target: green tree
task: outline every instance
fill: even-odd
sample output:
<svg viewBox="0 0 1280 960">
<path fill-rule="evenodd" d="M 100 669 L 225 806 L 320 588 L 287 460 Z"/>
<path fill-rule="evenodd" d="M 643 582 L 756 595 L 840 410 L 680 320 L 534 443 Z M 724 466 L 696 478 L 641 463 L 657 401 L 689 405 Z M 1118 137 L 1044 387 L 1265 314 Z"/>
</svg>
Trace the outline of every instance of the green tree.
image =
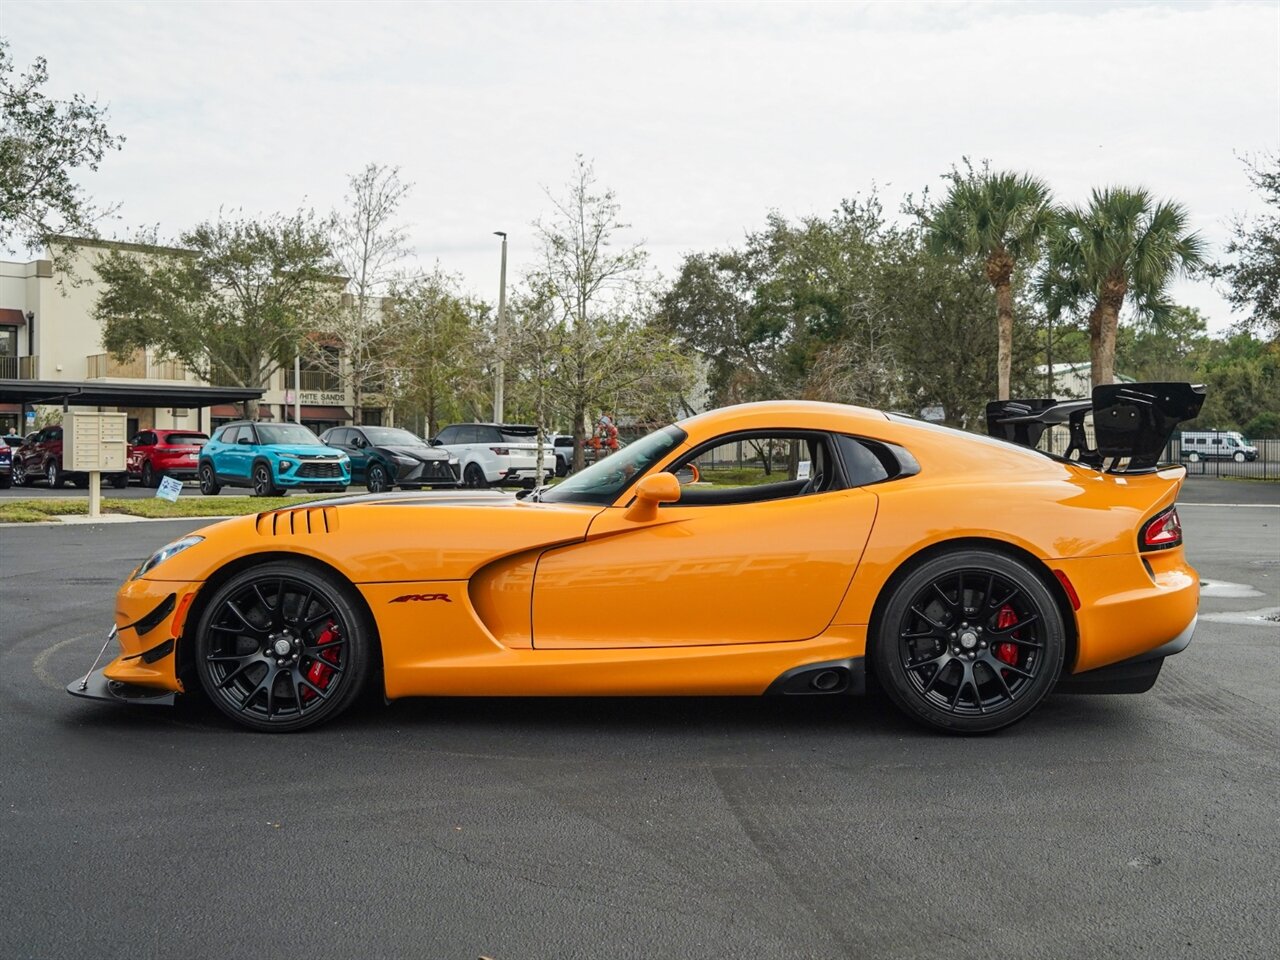
<svg viewBox="0 0 1280 960">
<path fill-rule="evenodd" d="M 970 168 L 964 173 L 953 171 L 947 196 L 939 206 L 927 214 L 929 249 L 936 254 L 946 253 L 978 259 L 995 293 L 997 320 L 997 398 L 1009 399 L 1012 364 L 1014 313 L 1014 270 L 1032 262 L 1052 222 L 1051 193 L 1045 182 L 1031 175 L 1005 171 L 995 172 Z"/>
<path fill-rule="evenodd" d="M 107 108 L 76 93 L 70 100 L 50 99 L 41 91 L 48 79 L 46 59 L 38 57 L 26 73 L 15 76 L 8 42 L 0 38 L 0 247 L 15 252 L 18 243 L 32 250 L 46 245 L 53 235 L 70 233 L 82 236 L 95 236 L 97 223 L 112 211 L 98 209 L 87 199 L 75 173 L 83 168 L 95 172 L 108 152 L 121 149 L 125 137 L 110 134 L 106 124 Z"/>
<path fill-rule="evenodd" d="M 446 422 L 474 418 L 484 404 L 490 380 L 482 356 L 491 352 L 486 333 L 487 306 L 459 295 L 456 281 L 436 268 L 431 273 L 392 285 L 385 309 L 389 321 L 399 331 L 395 344 L 387 346 L 386 363 L 391 371 L 387 386 L 397 405 L 422 414 L 425 436 L 434 436 Z"/>
<path fill-rule="evenodd" d="M 1170 201 L 1156 203 L 1145 189 L 1110 188 L 1093 191 L 1089 206 L 1062 209 L 1049 243 L 1049 262 L 1042 288 L 1049 309 L 1088 310 L 1093 385 L 1108 384 L 1114 381 L 1117 329 L 1122 308 L 1128 302 L 1137 316 L 1161 320 L 1172 307 L 1166 297 L 1168 286 L 1178 274 L 1192 272 L 1203 264 L 1204 244 L 1200 236 L 1188 230 L 1189 216 L 1183 205 Z"/>
<path fill-rule="evenodd" d="M 179 359 L 199 377 L 212 383 L 266 388 L 276 370 L 291 362 L 305 337 L 324 326 L 335 312 L 343 281 L 334 275 L 326 226 L 307 211 L 288 216 L 278 215 L 261 220 L 228 217 L 199 225 L 179 237 L 174 247 L 123 244 L 103 255 L 95 265 L 104 287 L 95 308 L 107 351 L 124 358 L 141 348 L 151 348 L 163 356 Z M 256 401 L 246 406 L 249 416 L 257 416 Z"/>
<path fill-rule="evenodd" d="M 1225 281 L 1227 298 L 1234 309 L 1249 312 L 1242 324 L 1243 328 L 1261 333 L 1280 344 L 1280 153 L 1271 153 L 1256 159 L 1246 159 L 1245 163 L 1250 181 L 1270 211 L 1254 219 L 1239 219 L 1233 224 L 1232 237 L 1225 251 L 1230 258 L 1214 266 L 1212 275 Z"/>
</svg>

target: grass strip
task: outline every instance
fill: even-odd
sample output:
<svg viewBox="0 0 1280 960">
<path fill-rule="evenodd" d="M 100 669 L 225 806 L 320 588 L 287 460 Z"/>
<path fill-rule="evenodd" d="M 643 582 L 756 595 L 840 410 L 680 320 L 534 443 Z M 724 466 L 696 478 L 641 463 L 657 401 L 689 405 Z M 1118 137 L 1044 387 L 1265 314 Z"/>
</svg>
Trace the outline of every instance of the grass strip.
<svg viewBox="0 0 1280 960">
<path fill-rule="evenodd" d="M 102 513 L 107 514 L 119 514 L 158 519 L 212 516 L 236 516 L 256 513 L 285 506 L 296 505 L 319 499 L 326 499 L 327 495 L 310 496 L 260 497 L 204 497 L 178 500 L 174 503 L 157 498 L 135 499 L 115 499 L 107 498 L 102 501 Z M 33 522 L 48 521 L 60 516 L 76 515 L 85 516 L 88 512 L 88 500 L 70 499 L 18 499 L 0 501 L 0 522 Z"/>
</svg>

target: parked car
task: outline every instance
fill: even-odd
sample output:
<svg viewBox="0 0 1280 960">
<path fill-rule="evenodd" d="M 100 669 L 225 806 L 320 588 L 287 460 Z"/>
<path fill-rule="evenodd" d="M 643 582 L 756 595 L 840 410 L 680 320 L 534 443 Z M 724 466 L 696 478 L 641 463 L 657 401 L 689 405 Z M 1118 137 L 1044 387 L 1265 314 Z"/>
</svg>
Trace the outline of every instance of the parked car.
<svg viewBox="0 0 1280 960">
<path fill-rule="evenodd" d="M 151 429 L 139 431 L 130 441 L 127 459 L 127 472 L 130 478 L 140 480 L 143 487 L 157 487 L 161 479 L 166 476 L 181 480 L 197 479 L 199 449 L 210 439 L 206 434 L 183 429 Z"/>
<path fill-rule="evenodd" d="M 2 436 L 0 440 L 0 489 L 8 489 L 12 483 L 12 468 L 13 458 L 16 448 L 20 446 L 23 441 L 21 437 L 13 436 Z"/>
<path fill-rule="evenodd" d="M 85 488 L 89 483 L 89 474 L 65 471 L 62 459 L 63 445 L 63 429 L 61 424 L 44 428 L 31 435 L 14 451 L 12 469 L 12 484 L 19 486 L 28 486 L 40 479 L 46 480 L 51 489 L 57 489 L 70 480 L 76 487 Z M 128 484 L 128 472 L 102 473 L 102 478 L 118 489 Z"/>
<path fill-rule="evenodd" d="M 460 479 L 457 458 L 444 449 L 430 445 L 427 441 L 404 429 L 379 426 L 330 427 L 319 439 L 328 446 L 341 450 L 349 456 L 352 482 L 365 484 L 369 492 L 382 492 L 398 486 L 404 489 L 415 489 L 425 486 L 458 486 Z"/>
<path fill-rule="evenodd" d="M 440 446 L 458 459 L 462 484 L 471 487 L 510 484 L 536 485 L 537 457 L 537 428 L 529 425 L 483 423 L 454 424 L 445 428 L 431 441 L 433 446 Z M 544 480 L 549 480 L 556 471 L 555 447 L 544 442 Z"/>
<path fill-rule="evenodd" d="M 1187 431 L 1180 434 L 1181 457 L 1195 463 L 1204 459 L 1231 459 L 1237 462 L 1251 461 L 1256 460 L 1259 454 L 1258 449 L 1237 431 Z"/>
<path fill-rule="evenodd" d="M 278 496 L 300 487 L 315 492 L 344 492 L 350 483 L 349 457 L 341 451 L 324 445 L 310 429 L 299 424 L 238 421 L 221 426 L 199 451 L 198 477 L 202 494 L 215 495 L 225 486 L 251 487 L 256 496 Z"/>
<path fill-rule="evenodd" d="M 863 691 L 868 672 L 902 713 L 941 732 L 987 733 L 1025 718 L 1049 693 L 1141 693 L 1154 686 L 1164 660 L 1188 647 L 1196 626 L 1200 579 L 1186 556 L 1176 500 L 1186 472 L 1156 467 L 1175 425 L 1198 415 L 1205 389 L 1188 384 L 1122 384 L 1094 387 L 1092 400 L 1044 406 L 1035 400 L 1002 400 L 988 407 L 989 437 L 857 407 L 801 401 L 743 404 L 697 415 L 640 438 L 618 453 L 526 499 L 409 494 L 373 503 L 354 497 L 319 507 L 309 504 L 224 520 L 162 546 L 133 573 L 107 608 L 113 661 L 72 679 L 68 693 L 111 702 L 164 704 L 199 687 L 216 708 L 237 723 L 260 731 L 293 731 L 332 719 L 367 692 L 386 696 L 842 696 Z M 1072 462 L 1030 447 L 1048 426 L 1068 420 L 1079 438 L 1091 413 L 1097 440 Z M 689 467 L 723 461 L 747 437 L 780 454 L 768 469 L 762 459 L 716 477 Z M 1090 736 L 1094 715 L 1061 709 L 1028 736 L 1061 737 L 1051 725 L 1085 718 L 1076 736 Z M 1124 718 L 1146 742 L 1165 735 L 1165 717 L 1152 711 Z"/>
</svg>

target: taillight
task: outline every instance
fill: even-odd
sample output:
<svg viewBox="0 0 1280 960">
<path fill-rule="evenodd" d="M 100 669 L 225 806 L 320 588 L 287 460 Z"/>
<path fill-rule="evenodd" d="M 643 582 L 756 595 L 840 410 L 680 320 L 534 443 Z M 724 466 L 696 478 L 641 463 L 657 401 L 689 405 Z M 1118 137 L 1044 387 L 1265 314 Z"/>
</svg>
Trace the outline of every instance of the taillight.
<svg viewBox="0 0 1280 960">
<path fill-rule="evenodd" d="M 510 452 L 509 448 L 505 447 L 491 447 L 490 450 L 495 454 L 501 456 L 507 456 Z"/>
<path fill-rule="evenodd" d="M 1141 551 L 1152 551 L 1172 548 L 1181 545 L 1183 541 L 1181 524 L 1176 507 L 1170 507 L 1145 523 L 1139 534 L 1139 547 Z"/>
</svg>

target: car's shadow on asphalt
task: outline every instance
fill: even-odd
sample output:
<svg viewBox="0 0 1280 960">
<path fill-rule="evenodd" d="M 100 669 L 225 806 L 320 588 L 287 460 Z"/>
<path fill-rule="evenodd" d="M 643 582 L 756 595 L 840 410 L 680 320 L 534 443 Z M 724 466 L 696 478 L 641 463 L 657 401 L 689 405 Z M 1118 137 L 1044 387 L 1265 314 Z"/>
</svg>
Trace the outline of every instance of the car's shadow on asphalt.
<svg viewBox="0 0 1280 960">
<path fill-rule="evenodd" d="M 949 735 L 928 730 L 904 717 L 874 688 L 865 696 L 726 697 L 452 697 L 412 698 L 386 703 L 378 696 L 365 696 L 339 718 L 301 736 L 341 730 L 345 735 L 377 735 L 382 732 L 451 733 L 461 735 L 564 738 L 567 744 L 581 734 L 672 738 L 689 735 L 856 735 L 892 739 L 948 739 Z M 135 731 L 153 727 L 167 727 L 207 733 L 239 733 L 237 725 L 218 711 L 201 693 L 180 696 L 172 708 L 79 705 L 69 721 L 78 727 L 91 722 L 96 729 Z M 990 735 L 1001 738 L 1048 730 L 1067 732 L 1074 738 L 1098 735 L 1135 722 L 1132 697 L 1056 695 L 1048 697 L 1026 721 Z"/>
</svg>

